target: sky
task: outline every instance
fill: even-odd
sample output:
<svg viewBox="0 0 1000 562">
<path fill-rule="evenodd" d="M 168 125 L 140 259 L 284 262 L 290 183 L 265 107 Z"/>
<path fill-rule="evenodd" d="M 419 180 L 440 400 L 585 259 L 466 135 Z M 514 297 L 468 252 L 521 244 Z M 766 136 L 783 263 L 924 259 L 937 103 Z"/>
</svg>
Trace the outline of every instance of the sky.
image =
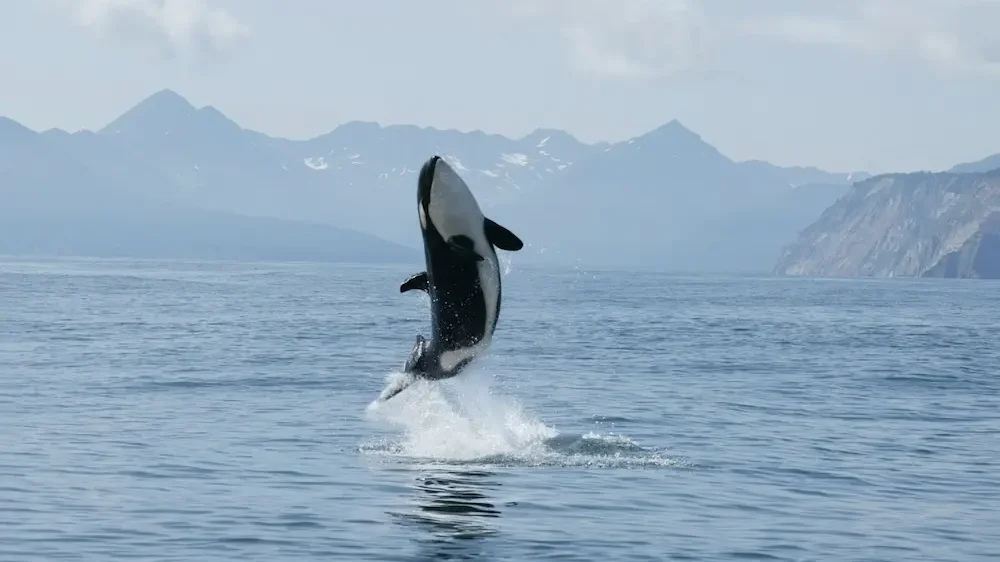
<svg viewBox="0 0 1000 562">
<path fill-rule="evenodd" d="M 811 165 L 834 171 L 880 172 L 943 169 L 1000 151 L 1000 0 L 362 0 L 34 0 L 2 3 L 0 19 L 0 113 L 33 129 L 98 129 L 160 88 L 172 88 L 197 106 L 212 105 L 246 128 L 289 138 L 311 138 L 352 120 L 484 131 L 518 137 L 540 128 L 562 128 L 585 142 L 625 140 L 676 119 L 735 160 L 762 159 L 781 165 Z"/>
</svg>

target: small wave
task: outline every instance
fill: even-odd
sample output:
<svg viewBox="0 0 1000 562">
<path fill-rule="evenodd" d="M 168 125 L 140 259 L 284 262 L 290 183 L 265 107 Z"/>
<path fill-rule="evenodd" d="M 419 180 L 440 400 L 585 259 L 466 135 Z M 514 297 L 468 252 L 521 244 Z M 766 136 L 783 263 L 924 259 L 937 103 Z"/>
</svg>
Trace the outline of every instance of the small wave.
<svg viewBox="0 0 1000 562">
<path fill-rule="evenodd" d="M 629 423 L 633 421 L 632 419 L 625 417 L 609 415 L 594 415 L 584 420 L 585 421 L 597 424 L 606 423 L 612 424 L 619 423 Z"/>
<path fill-rule="evenodd" d="M 882 379 L 888 383 L 893 383 L 902 385 L 925 386 L 931 386 L 937 388 L 952 384 L 956 384 L 964 382 L 960 376 L 948 373 L 935 374 L 927 373 L 911 373 L 909 374 L 897 373 L 885 375 Z"/>
<path fill-rule="evenodd" d="M 340 381 L 332 377 L 272 376 L 257 376 L 222 378 L 208 378 L 186 377 L 166 380 L 160 379 L 148 379 L 124 385 L 125 389 L 131 391 L 159 391 L 240 388 L 335 388 Z"/>
<path fill-rule="evenodd" d="M 643 447 L 625 435 L 590 432 L 583 434 L 564 434 L 526 413 L 514 399 L 493 394 L 489 384 L 489 377 L 481 371 L 469 371 L 457 378 L 438 382 L 418 381 L 388 402 L 372 402 L 366 410 L 370 418 L 403 429 L 400 438 L 372 439 L 360 446 L 362 452 L 406 461 L 438 465 L 537 466 L 570 466 L 616 468 L 667 467 L 678 466 L 680 462 L 655 449 Z M 403 374 L 393 372 L 387 379 L 388 384 L 395 384 Z"/>
</svg>

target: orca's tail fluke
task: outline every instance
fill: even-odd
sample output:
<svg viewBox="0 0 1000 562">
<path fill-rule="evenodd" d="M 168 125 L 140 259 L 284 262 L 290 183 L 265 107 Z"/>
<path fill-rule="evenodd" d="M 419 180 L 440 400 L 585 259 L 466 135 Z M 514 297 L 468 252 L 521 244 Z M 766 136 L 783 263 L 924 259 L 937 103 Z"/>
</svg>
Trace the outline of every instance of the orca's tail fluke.
<svg viewBox="0 0 1000 562">
<path fill-rule="evenodd" d="M 377 402 L 385 402 L 398 394 L 414 383 L 423 374 L 424 360 L 424 355 L 427 344 L 426 340 L 423 336 L 418 334 L 416 337 L 413 347 L 404 365 L 402 376 L 397 378 L 385 388 L 377 400 Z"/>
<path fill-rule="evenodd" d="M 423 336 L 418 334 L 404 367 L 404 371 L 408 373 L 423 372 L 425 364 L 424 355 L 426 349 L 427 343 Z"/>
</svg>

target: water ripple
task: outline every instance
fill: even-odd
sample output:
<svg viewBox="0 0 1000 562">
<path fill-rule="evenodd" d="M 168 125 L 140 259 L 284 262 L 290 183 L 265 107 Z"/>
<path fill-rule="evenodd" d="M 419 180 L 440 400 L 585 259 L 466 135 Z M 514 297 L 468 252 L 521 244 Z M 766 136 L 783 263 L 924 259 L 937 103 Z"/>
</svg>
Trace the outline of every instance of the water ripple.
<svg viewBox="0 0 1000 562">
<path fill-rule="evenodd" d="M 461 380 L 412 388 L 382 409 L 369 405 L 408 352 L 415 332 L 428 332 L 426 300 L 397 294 L 410 268 L 108 260 L 0 261 L 0 560 L 318 560 L 995 560 L 1000 558 L 1000 385 L 999 302 L 994 285 L 979 282 L 831 281 L 667 276 L 637 273 L 519 270 L 504 279 L 504 305 L 492 355 Z"/>
</svg>

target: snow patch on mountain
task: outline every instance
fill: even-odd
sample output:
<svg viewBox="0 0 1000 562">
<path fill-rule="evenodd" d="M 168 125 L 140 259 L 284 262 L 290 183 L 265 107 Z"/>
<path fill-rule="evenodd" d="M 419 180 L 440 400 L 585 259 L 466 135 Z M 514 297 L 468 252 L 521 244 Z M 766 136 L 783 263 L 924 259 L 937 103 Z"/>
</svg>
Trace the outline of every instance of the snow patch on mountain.
<svg viewBox="0 0 1000 562">
<path fill-rule="evenodd" d="M 303 159 L 304 164 L 310 168 L 314 170 L 323 170 L 328 168 L 329 164 L 325 161 L 324 157 L 308 157 Z"/>
<path fill-rule="evenodd" d="M 527 166 L 528 162 L 527 155 L 519 153 L 508 154 L 506 153 L 501 155 L 501 159 L 505 162 L 523 167 Z"/>
</svg>

